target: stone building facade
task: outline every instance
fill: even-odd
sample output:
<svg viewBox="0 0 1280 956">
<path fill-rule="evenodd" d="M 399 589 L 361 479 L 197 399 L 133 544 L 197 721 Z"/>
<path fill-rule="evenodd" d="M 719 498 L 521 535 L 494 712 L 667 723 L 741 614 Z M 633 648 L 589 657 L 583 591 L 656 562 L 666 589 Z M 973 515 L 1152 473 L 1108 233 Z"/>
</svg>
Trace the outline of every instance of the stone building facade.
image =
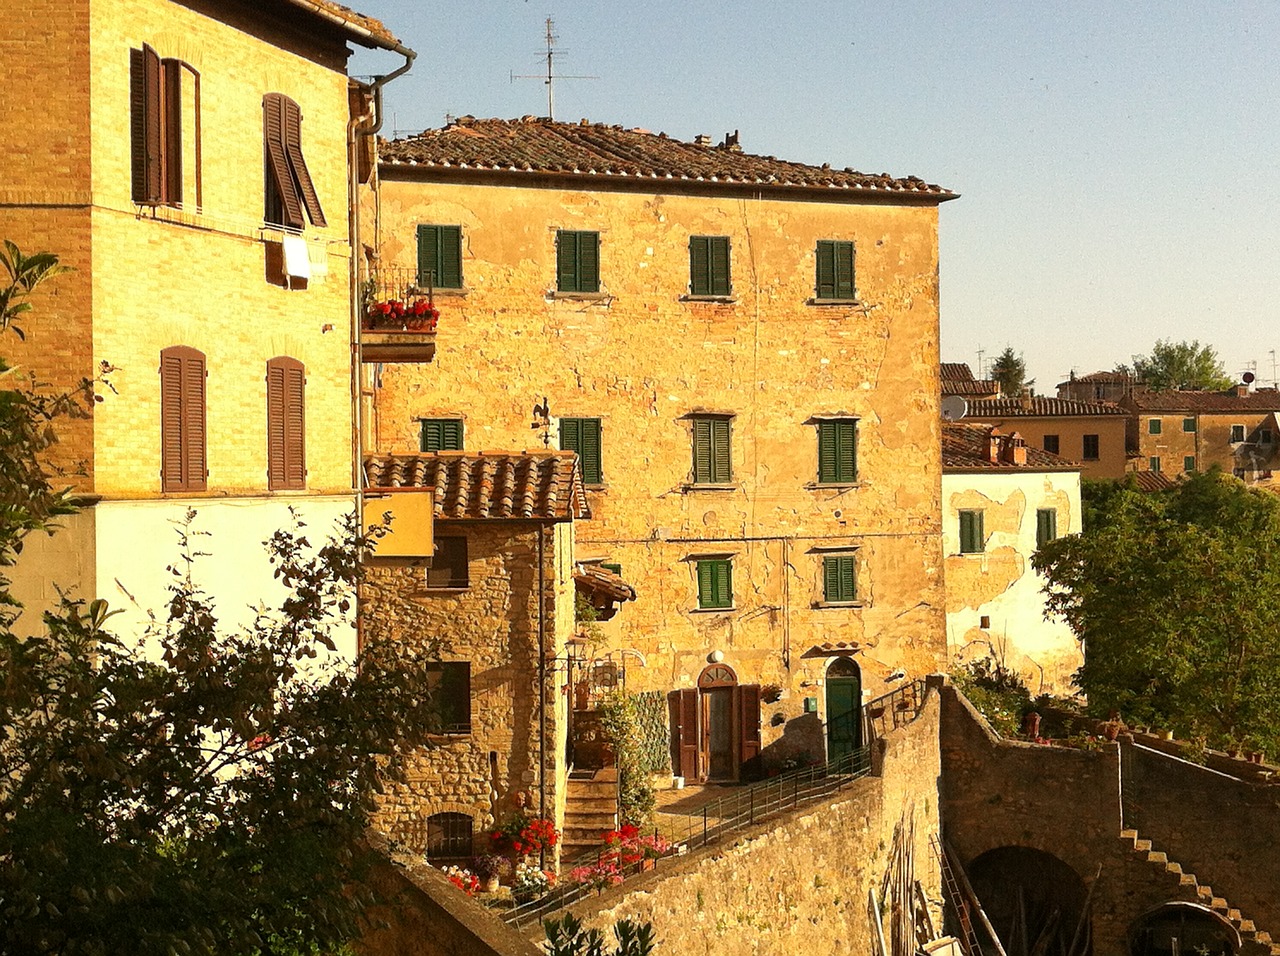
<svg viewBox="0 0 1280 956">
<path fill-rule="evenodd" d="M 686 775 L 736 780 L 753 757 L 824 751 L 826 669 L 837 658 L 854 661 L 866 693 L 874 694 L 893 674 L 935 671 L 944 654 L 940 530 L 937 206 L 955 194 L 923 182 L 792 164 L 744 153 L 731 137 L 717 147 L 612 126 L 469 119 L 380 147 L 379 185 L 364 214 L 378 222 L 378 286 L 397 273 L 419 289 L 429 284 L 441 315 L 433 365 L 384 368 L 374 401 L 378 450 L 402 454 L 447 438 L 467 450 L 523 448 L 532 440 L 580 451 L 593 520 L 576 531 L 577 560 L 613 567 L 641 586 L 628 612 L 603 625 L 609 662 L 630 690 L 686 691 L 685 708 L 673 707 Z"/>
<path fill-rule="evenodd" d="M 404 782 L 388 782 L 376 823 L 378 830 L 408 848 L 436 860 L 467 858 L 487 845 L 479 838 L 516 809 L 522 796 L 531 812 L 562 823 L 564 817 L 566 737 L 570 702 L 567 644 L 576 631 L 573 550 L 575 521 L 589 516 L 573 453 L 482 455 L 446 454 L 368 458 L 366 510 L 378 511 L 377 490 L 418 488 L 433 496 L 436 555 L 428 568 L 422 559 L 371 557 L 361 589 L 361 631 L 363 641 L 410 643 L 439 657 L 436 697 L 441 732 L 433 746 L 413 756 Z"/>
<path fill-rule="evenodd" d="M 987 423 L 1006 433 L 1017 431 L 1028 445 L 1079 463 L 1082 476 L 1089 479 L 1118 479 L 1125 476 L 1127 465 L 1126 428 L 1127 412 L 1118 405 L 1100 401 L 1085 401 L 1037 396 L 1015 399 L 982 399 L 969 402 L 964 420 Z"/>
<path fill-rule="evenodd" d="M 1034 572 L 1030 560 L 1037 548 L 1051 539 L 1081 532 L 1080 465 L 1022 443 L 1017 433 L 1006 435 L 989 425 L 949 422 L 943 423 L 943 535 L 946 573 L 948 649 L 954 661 L 990 656 L 1019 673 L 1034 693 L 1070 694 L 1074 673 L 1084 661 L 1080 644 L 1065 622 L 1046 620 L 1043 577 Z"/>
<path fill-rule="evenodd" d="M 4 354 L 60 389 L 96 376 L 105 362 L 113 367 L 88 418 L 66 422 L 59 454 L 92 505 L 54 539 L 32 539 L 14 587 L 32 617 L 55 599 L 54 582 L 84 597 L 102 596 L 126 613 L 114 625 L 124 631 L 144 626 L 147 610 L 162 607 L 179 543 L 172 526 L 194 508 L 206 558 L 196 562 L 196 578 L 228 618 L 278 594 L 261 543 L 276 529 L 291 525 L 291 508 L 317 530 L 355 508 L 352 379 L 351 237 L 348 232 L 349 43 L 402 50 L 382 25 L 325 0 L 249 2 L 37 0 L 6 16 L 0 39 L 13 106 L 0 119 L 7 148 L 0 160 L 0 234 L 29 251 L 50 250 L 75 269 L 37 296 L 22 343 L 6 335 Z"/>
<path fill-rule="evenodd" d="M 1269 480 L 1280 458 L 1280 433 L 1277 429 L 1276 415 L 1280 410 L 1280 393 L 1273 389 L 1252 390 L 1245 384 L 1224 392 L 1134 389 L 1121 403 L 1130 414 L 1127 432 L 1133 470 L 1161 472 L 1172 476 L 1217 467 L 1225 472 L 1250 481 Z"/>
</svg>

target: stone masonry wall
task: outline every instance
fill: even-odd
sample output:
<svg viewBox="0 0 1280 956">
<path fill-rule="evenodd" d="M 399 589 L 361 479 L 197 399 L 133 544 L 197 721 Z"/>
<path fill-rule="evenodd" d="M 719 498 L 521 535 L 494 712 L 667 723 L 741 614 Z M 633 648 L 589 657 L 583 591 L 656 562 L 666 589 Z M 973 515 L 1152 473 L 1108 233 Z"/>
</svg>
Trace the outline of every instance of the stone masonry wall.
<svg viewBox="0 0 1280 956">
<path fill-rule="evenodd" d="M 526 792 L 538 810 L 538 617 L 537 524 L 498 521 L 436 522 L 436 536 L 466 535 L 470 586 L 460 590 L 427 590 L 423 568 L 410 561 L 374 559 L 362 588 L 364 641 L 438 642 L 440 660 L 471 662 L 471 733 L 444 736 L 412 761 L 406 782 L 387 785 L 377 823 L 378 830 L 417 853 L 425 851 L 427 818 L 437 812 L 462 812 L 473 816 L 478 849 L 484 846 L 483 835 L 516 806 L 516 794 Z M 565 613 L 563 569 L 557 559 L 573 534 L 566 524 L 547 534 L 545 554 L 545 625 L 550 656 L 557 657 L 573 627 L 572 611 Z M 552 669 L 545 688 L 548 726 L 546 750 L 548 816 L 562 816 L 559 768 L 566 696 L 560 692 L 558 673 Z"/>
<path fill-rule="evenodd" d="M 826 804 L 806 808 L 684 857 L 660 863 L 659 869 L 573 907 L 591 926 L 609 927 L 620 917 L 653 921 L 663 952 L 712 956 L 790 956 L 797 953 L 872 953 L 867 891 L 873 887 L 881 894 L 895 843 L 914 827 L 914 873 L 931 901 L 941 900 L 939 869 L 928 842 L 938 827 L 938 697 L 932 693 L 917 720 L 884 738 L 880 776 L 864 778 Z"/>
</svg>

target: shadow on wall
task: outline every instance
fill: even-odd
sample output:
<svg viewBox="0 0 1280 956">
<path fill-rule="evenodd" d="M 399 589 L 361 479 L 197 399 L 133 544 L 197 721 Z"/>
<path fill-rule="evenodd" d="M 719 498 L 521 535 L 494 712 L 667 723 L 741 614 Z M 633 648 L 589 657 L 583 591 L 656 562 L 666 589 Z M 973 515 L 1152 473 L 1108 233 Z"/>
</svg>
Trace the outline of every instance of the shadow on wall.
<svg viewBox="0 0 1280 956">
<path fill-rule="evenodd" d="M 791 769 L 825 762 L 826 757 L 822 723 L 817 714 L 807 713 L 786 721 L 782 736 L 762 749 L 758 757 L 744 765 L 743 780 L 758 779 L 774 776 Z"/>
</svg>

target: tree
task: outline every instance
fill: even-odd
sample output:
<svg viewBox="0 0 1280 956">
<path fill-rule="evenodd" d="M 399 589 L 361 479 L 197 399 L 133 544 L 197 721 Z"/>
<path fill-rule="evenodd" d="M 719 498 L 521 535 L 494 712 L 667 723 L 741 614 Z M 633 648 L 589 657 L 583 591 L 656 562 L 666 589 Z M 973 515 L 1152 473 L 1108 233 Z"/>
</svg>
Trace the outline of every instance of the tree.
<svg viewBox="0 0 1280 956">
<path fill-rule="evenodd" d="M 999 385 L 1002 397 L 1014 398 L 1019 397 L 1024 389 L 1034 385 L 1034 380 L 1026 380 L 1026 366 L 1021 354 L 1015 352 L 1009 346 L 998 356 L 990 367 L 989 374 Z"/>
<path fill-rule="evenodd" d="M 275 533 L 267 543 L 275 573 L 289 593 L 278 610 L 263 609 L 249 629 L 230 633 L 218 624 L 212 602 L 200 589 L 194 513 L 181 532 L 166 611 L 152 633 L 132 640 L 111 634 L 105 601 L 64 601 L 35 634 L 17 635 L 10 613 L 0 623 L 0 952 L 41 954 L 186 954 L 331 952 L 356 934 L 359 914 L 372 897 L 359 883 L 365 867 L 377 860 L 364 841 L 380 780 L 397 773 L 401 757 L 423 743 L 433 726 L 426 661 L 387 644 L 364 650 L 357 665 L 336 656 L 331 632 L 351 610 L 363 541 L 348 534 L 312 548 L 301 526 Z M 25 534 L 50 529 L 52 518 L 73 508 L 70 492 L 56 490 L 40 461 L 50 418 L 62 404 L 14 389 L 0 393 L 0 517 L 0 557 L 13 564 Z M 6 245 L 10 275 L 5 322 L 35 287 L 35 263 Z M 14 607 L 6 581 L 0 593 Z"/>
<path fill-rule="evenodd" d="M 1215 471 L 1189 477 L 1171 491 L 1156 496 L 1121 486 L 1092 499 L 1092 517 L 1081 535 L 1064 537 L 1041 548 L 1031 561 L 1046 578 L 1047 608 L 1067 621 L 1084 644 L 1085 659 L 1076 680 L 1088 697 L 1090 711 L 1102 717 L 1115 708 L 1129 721 L 1168 727 L 1187 739 L 1202 738 L 1211 745 L 1242 744 L 1280 755 L 1280 730 L 1273 718 L 1280 705 L 1280 647 L 1273 638 L 1280 626 L 1280 603 L 1273 598 L 1280 586 L 1280 499 Z"/>
<path fill-rule="evenodd" d="M 1176 389 L 1187 389 L 1220 391 L 1232 387 L 1234 382 L 1226 373 L 1225 368 L 1214 349 L 1208 345 L 1201 345 L 1197 340 L 1177 342 L 1158 340 L 1149 355 L 1133 355 L 1132 373 L 1138 382 L 1157 390 Z M 1122 366 L 1116 370 L 1130 371 Z"/>
</svg>

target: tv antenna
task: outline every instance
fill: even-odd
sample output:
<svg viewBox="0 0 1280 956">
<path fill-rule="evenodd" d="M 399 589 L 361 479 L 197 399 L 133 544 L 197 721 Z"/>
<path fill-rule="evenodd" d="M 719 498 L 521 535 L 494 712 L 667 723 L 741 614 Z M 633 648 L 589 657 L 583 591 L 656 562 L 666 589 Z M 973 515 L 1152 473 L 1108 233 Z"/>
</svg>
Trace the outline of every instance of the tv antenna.
<svg viewBox="0 0 1280 956">
<path fill-rule="evenodd" d="M 567 51 L 556 49 L 554 44 L 559 38 L 553 32 L 554 27 L 552 18 L 548 16 L 545 21 L 546 63 L 546 75 L 521 75 L 511 74 L 511 83 L 516 79 L 539 79 L 543 81 L 547 89 L 547 112 L 548 118 L 554 120 L 554 81 L 565 79 L 598 79 L 598 76 L 557 74 L 554 70 L 554 58 L 558 55 L 565 55 Z"/>
</svg>

